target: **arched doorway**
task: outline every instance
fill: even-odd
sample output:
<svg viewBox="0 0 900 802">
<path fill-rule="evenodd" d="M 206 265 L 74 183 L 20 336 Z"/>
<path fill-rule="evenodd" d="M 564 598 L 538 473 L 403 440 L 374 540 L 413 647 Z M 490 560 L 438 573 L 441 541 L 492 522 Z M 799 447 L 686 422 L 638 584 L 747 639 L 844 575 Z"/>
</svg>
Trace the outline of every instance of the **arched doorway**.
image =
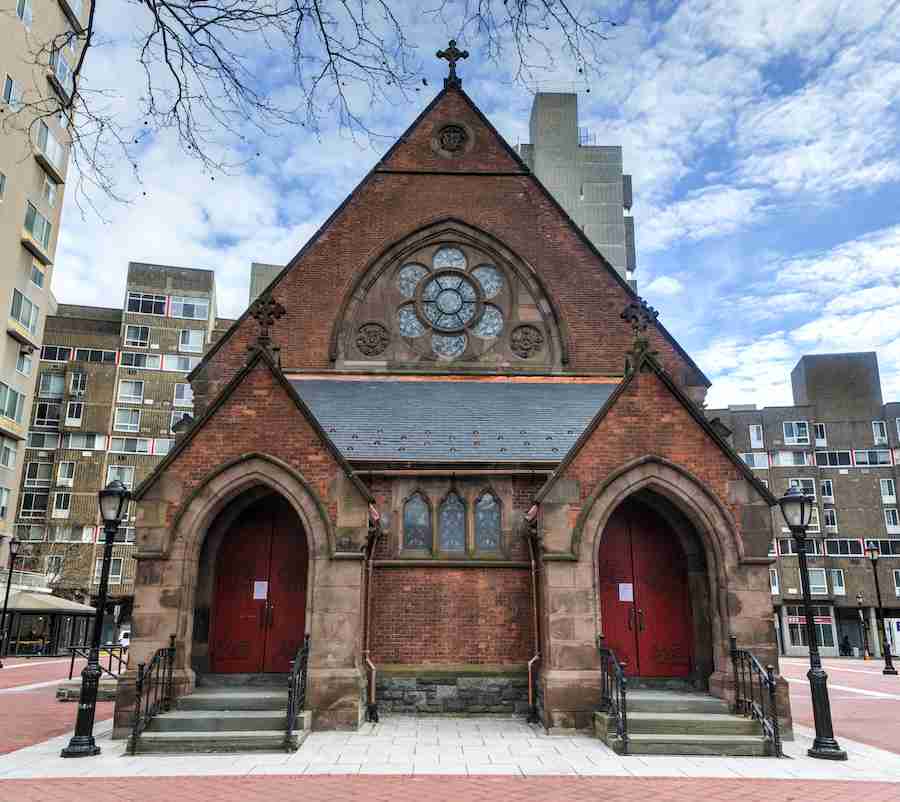
<svg viewBox="0 0 900 802">
<path fill-rule="evenodd" d="M 211 611 L 209 654 L 209 668 L 214 673 L 255 673 L 286 672 L 304 638 L 308 563 L 308 547 L 301 522 L 290 504 L 278 494 L 267 494 L 242 510 L 224 533 L 215 558 L 215 579 Z"/>
<path fill-rule="evenodd" d="M 599 581 L 598 585 L 604 641 L 626 665 L 626 673 L 632 676 L 687 678 L 695 673 L 695 637 L 688 577 L 688 560 L 677 534 L 667 520 L 653 507 L 635 499 L 626 499 L 612 514 L 604 530 L 598 554 Z"/>
</svg>

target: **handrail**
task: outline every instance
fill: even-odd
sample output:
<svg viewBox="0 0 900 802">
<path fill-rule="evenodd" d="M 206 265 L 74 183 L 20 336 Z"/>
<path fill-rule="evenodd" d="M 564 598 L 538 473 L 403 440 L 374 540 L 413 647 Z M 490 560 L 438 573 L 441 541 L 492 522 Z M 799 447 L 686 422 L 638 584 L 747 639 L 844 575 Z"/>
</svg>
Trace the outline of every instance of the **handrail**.
<svg viewBox="0 0 900 802">
<path fill-rule="evenodd" d="M 616 727 L 616 735 L 621 746 L 621 754 L 627 755 L 629 743 L 627 717 L 627 679 L 624 672 L 625 663 L 618 660 L 612 649 L 598 644 L 601 661 L 601 702 L 600 709 L 614 718 Z"/>
<path fill-rule="evenodd" d="M 773 665 L 763 666 L 753 654 L 745 649 L 738 648 L 736 638 L 733 634 L 730 638 L 730 652 L 733 666 L 735 689 L 735 713 L 758 720 L 762 728 L 763 735 L 775 757 L 783 757 L 777 706 L 776 682 Z"/>
<path fill-rule="evenodd" d="M 299 747 L 298 740 L 294 733 L 297 715 L 305 709 L 308 680 L 308 663 L 310 647 L 310 635 L 306 634 L 302 645 L 297 652 L 295 658 L 291 663 L 288 678 L 288 692 L 286 730 L 284 743 L 286 751 L 296 751 Z"/>
<path fill-rule="evenodd" d="M 101 674 L 106 674 L 115 679 L 122 670 L 123 665 L 127 664 L 127 657 L 123 647 L 119 644 L 106 644 L 99 647 L 101 658 L 103 652 L 106 651 L 108 658 L 108 669 L 100 665 Z M 89 659 L 90 647 L 69 646 L 71 656 L 68 680 L 72 680 L 74 672 L 74 665 L 76 657 L 79 656 L 85 659 Z M 117 665 L 116 673 L 112 671 L 112 665 L 115 658 Z"/>
<path fill-rule="evenodd" d="M 147 727 L 154 716 L 170 709 L 173 699 L 172 679 L 175 654 L 175 635 L 171 634 L 168 646 L 157 650 L 149 663 L 139 663 L 137 667 L 136 698 L 132 732 L 128 747 L 129 754 L 134 755 L 136 751 L 138 738 Z"/>
</svg>

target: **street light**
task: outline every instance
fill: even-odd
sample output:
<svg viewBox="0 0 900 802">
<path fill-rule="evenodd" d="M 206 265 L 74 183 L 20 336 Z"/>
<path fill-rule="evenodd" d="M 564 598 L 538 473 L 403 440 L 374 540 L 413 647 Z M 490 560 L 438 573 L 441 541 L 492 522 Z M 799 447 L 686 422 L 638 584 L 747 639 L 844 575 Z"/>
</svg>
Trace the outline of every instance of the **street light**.
<svg viewBox="0 0 900 802">
<path fill-rule="evenodd" d="M 864 598 L 862 592 L 857 592 L 856 597 L 858 608 L 858 613 L 862 635 L 863 653 L 864 660 L 870 659 L 868 640 L 867 628 L 864 617 L 863 609 Z"/>
<path fill-rule="evenodd" d="M 867 541 L 865 552 L 872 565 L 875 583 L 877 606 L 876 612 L 879 632 L 879 640 L 884 656 L 885 666 L 882 673 L 886 675 L 897 675 L 898 673 L 892 662 L 891 647 L 885 636 L 883 611 L 877 567 L 877 563 L 880 556 L 880 549 L 876 541 Z"/>
<path fill-rule="evenodd" d="M 61 751 L 61 757 L 81 757 L 97 755 L 101 751 L 93 736 L 93 729 L 101 670 L 99 663 L 99 651 L 113 546 L 123 513 L 132 495 L 121 481 L 114 480 L 98 493 L 100 509 L 104 527 L 105 539 L 97 603 L 88 662 L 82 672 L 82 680 L 75 732 L 67 747 Z"/>
<path fill-rule="evenodd" d="M 811 612 L 812 605 L 807 560 L 807 544 L 806 531 L 812 516 L 813 503 L 811 498 L 806 497 L 800 488 L 792 485 L 779 500 L 782 515 L 792 534 L 798 559 L 803 597 L 804 615 L 809 651 L 810 669 L 807 674 L 809 680 L 815 727 L 815 738 L 812 747 L 808 751 L 809 757 L 834 760 L 847 760 L 847 753 L 840 748 L 834 736 L 827 685 L 827 674 L 822 667 L 814 621 Z"/>
<path fill-rule="evenodd" d="M 8 643 L 8 637 L 6 621 L 11 584 L 15 563 L 21 544 L 19 540 L 12 538 L 9 543 L 9 566 L 3 607 L 2 618 L 0 618 L 0 668 L 3 668 L 2 657 L 5 656 Z"/>
</svg>

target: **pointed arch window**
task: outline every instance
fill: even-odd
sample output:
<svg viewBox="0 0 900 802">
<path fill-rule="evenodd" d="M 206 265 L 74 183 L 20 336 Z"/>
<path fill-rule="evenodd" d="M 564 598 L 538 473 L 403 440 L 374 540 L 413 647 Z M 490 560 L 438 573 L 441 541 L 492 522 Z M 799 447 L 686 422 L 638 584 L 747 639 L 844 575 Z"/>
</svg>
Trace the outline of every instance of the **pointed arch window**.
<svg viewBox="0 0 900 802">
<path fill-rule="evenodd" d="M 487 491 L 479 497 L 475 504 L 474 516 L 475 542 L 476 549 L 480 551 L 498 551 L 500 547 L 501 527 L 501 510 L 500 501 L 491 491 Z"/>
<path fill-rule="evenodd" d="M 466 545 L 466 511 L 465 504 L 456 492 L 451 492 L 443 500 L 439 509 L 439 546 L 441 551 L 465 551 Z"/>
<path fill-rule="evenodd" d="M 405 502 L 403 513 L 403 544 L 405 549 L 424 550 L 430 550 L 433 543 L 431 509 L 423 494 L 417 492 Z"/>
</svg>

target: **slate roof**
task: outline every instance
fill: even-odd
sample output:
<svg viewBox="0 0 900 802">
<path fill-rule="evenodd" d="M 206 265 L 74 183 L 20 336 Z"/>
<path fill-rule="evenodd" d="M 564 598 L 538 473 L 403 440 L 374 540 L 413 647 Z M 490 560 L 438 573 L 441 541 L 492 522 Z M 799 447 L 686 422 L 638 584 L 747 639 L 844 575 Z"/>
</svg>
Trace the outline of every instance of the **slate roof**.
<svg viewBox="0 0 900 802">
<path fill-rule="evenodd" d="M 432 381 L 291 379 L 292 385 L 347 460 L 443 463 L 560 462 L 615 389 L 617 383 L 573 382 Z"/>
</svg>

